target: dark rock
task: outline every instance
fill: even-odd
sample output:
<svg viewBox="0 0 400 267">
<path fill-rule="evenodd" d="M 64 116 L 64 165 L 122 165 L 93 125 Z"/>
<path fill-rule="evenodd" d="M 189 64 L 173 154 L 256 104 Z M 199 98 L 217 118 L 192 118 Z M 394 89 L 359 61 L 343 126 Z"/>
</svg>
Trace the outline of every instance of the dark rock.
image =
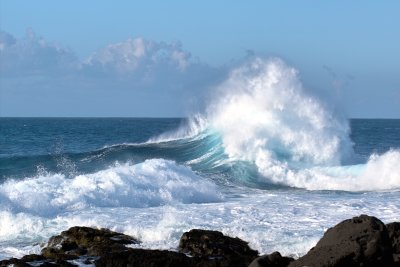
<svg viewBox="0 0 400 267">
<path fill-rule="evenodd" d="M 70 253 L 69 251 L 65 251 L 61 249 L 58 249 L 50 247 L 45 247 L 47 248 L 42 249 L 42 255 L 47 259 L 66 260 L 73 260 L 79 258 L 79 256 L 74 254 L 68 254 Z"/>
<path fill-rule="evenodd" d="M 41 255 L 33 254 L 29 254 L 31 255 L 26 255 L 21 258 L 22 261 L 27 262 L 31 262 L 45 260 L 45 257 Z"/>
<path fill-rule="evenodd" d="M 396 266 L 400 266 L 400 222 L 394 222 L 386 225 L 391 243 L 392 244 L 393 256 L 394 261 L 396 265 Z"/>
<path fill-rule="evenodd" d="M 188 258 L 185 254 L 169 251 L 149 250 L 141 249 L 128 249 L 128 250 L 119 252 L 115 252 L 104 255 L 99 259 L 94 262 L 97 267 L 125 267 L 129 266 L 142 267 L 164 267 L 196 266 L 196 262 L 194 258 Z"/>
<path fill-rule="evenodd" d="M 69 262 L 62 260 L 58 260 L 54 262 L 46 261 L 44 262 L 40 265 L 38 266 L 43 267 L 74 267 L 79 266 L 74 264 L 73 264 Z"/>
<path fill-rule="evenodd" d="M 250 267 L 286 267 L 295 259 L 288 257 L 282 257 L 280 253 L 278 252 L 273 252 L 272 254 L 264 255 L 255 259 L 249 266 Z"/>
<path fill-rule="evenodd" d="M 388 267 L 393 266 L 392 248 L 387 230 L 385 226 L 379 219 L 365 215 L 346 220 L 329 229 L 315 247 L 310 250 L 306 255 L 291 263 L 289 267 L 312 266 L 325 267 L 361 266 L 365 267 L 384 266 Z"/>
<path fill-rule="evenodd" d="M 234 238 L 225 236 L 220 232 L 216 231 L 194 229 L 183 234 L 180 240 L 179 247 L 180 251 L 191 255 L 203 259 L 201 266 L 214 266 L 206 264 L 215 264 L 209 261 L 217 262 L 221 266 L 247 266 L 252 260 L 258 256 L 258 252 L 251 249 L 248 245 L 248 243 L 238 238 Z"/>
<path fill-rule="evenodd" d="M 96 256 L 100 256 L 106 253 L 111 252 L 123 251 L 126 250 L 125 244 L 129 244 L 138 243 L 138 241 L 132 237 L 108 230 L 109 229 L 97 229 L 86 227 L 73 227 L 66 231 L 63 231 L 60 235 L 54 236 L 50 238 L 47 246 L 42 250 L 42 254 L 45 258 L 67 260 L 75 259 L 83 255 Z"/>
<path fill-rule="evenodd" d="M 14 258 L 10 258 L 12 259 L 4 260 L 0 261 L 0 266 L 3 267 L 9 266 L 20 267 L 28 267 L 32 266 L 19 259 Z"/>
</svg>

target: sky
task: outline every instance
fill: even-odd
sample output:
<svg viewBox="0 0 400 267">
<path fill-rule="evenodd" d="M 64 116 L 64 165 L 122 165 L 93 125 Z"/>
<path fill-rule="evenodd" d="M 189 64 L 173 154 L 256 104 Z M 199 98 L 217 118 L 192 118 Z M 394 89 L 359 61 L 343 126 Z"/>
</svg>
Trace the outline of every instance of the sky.
<svg viewBox="0 0 400 267">
<path fill-rule="evenodd" d="M 0 116 L 123 117 L 181 117 L 205 106 L 213 90 L 226 79 L 232 69 L 252 57 L 278 57 L 297 70 L 305 88 L 324 101 L 331 103 L 346 116 L 352 118 L 400 118 L 400 5 L 400 1 L 310 1 L 256 1 L 177 1 L 58 1 L 46 0 L 38 1 L 0 0 Z"/>
</svg>

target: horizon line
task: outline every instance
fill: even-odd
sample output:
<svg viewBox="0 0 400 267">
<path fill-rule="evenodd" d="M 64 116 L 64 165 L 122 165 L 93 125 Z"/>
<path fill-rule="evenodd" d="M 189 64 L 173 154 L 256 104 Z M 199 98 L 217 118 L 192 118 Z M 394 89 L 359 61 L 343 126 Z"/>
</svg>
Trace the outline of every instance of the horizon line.
<svg viewBox="0 0 400 267">
<path fill-rule="evenodd" d="M 161 117 L 149 116 L 150 117 L 144 116 L 136 116 L 138 117 L 132 116 L 0 116 L 0 119 L 186 119 L 191 117 L 189 116 L 184 116 L 180 117 L 176 116 L 172 117 L 165 117 L 159 116 Z M 388 120 L 400 120 L 400 117 L 396 118 L 397 117 L 350 117 L 349 120 L 365 119 Z"/>
</svg>

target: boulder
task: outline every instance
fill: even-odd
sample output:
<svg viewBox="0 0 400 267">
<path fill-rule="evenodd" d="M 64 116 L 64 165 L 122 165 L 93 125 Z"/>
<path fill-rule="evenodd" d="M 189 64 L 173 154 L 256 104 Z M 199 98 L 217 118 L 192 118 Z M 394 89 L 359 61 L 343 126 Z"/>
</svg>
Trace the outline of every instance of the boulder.
<svg viewBox="0 0 400 267">
<path fill-rule="evenodd" d="M 290 267 L 311 266 L 326 267 L 361 266 L 365 267 L 386 266 L 393 266 L 392 248 L 387 229 L 385 225 L 377 218 L 365 215 L 346 220 L 333 227 L 328 230 L 314 248 L 313 248 L 304 256 L 289 264 Z"/>
<path fill-rule="evenodd" d="M 29 267 L 33 266 L 48 267 L 76 267 L 77 265 L 68 262 L 63 260 L 50 261 L 39 255 L 31 254 L 33 255 L 27 255 L 20 259 L 12 258 L 8 260 L 6 260 L 0 261 L 0 266 L 5 267 L 13 266 L 14 267 Z M 33 265 L 28 263 L 36 263 Z"/>
<path fill-rule="evenodd" d="M 396 266 L 400 266 L 400 222 L 394 222 L 386 225 L 388 232 L 389 238 L 391 242 L 392 246 L 393 254 L 393 258 L 396 265 Z"/>
<path fill-rule="evenodd" d="M 168 251 L 153 250 L 139 249 L 129 249 L 125 251 L 108 253 L 95 261 L 95 266 L 100 267 L 124 267 L 128 266 L 143 267 L 163 267 L 196 266 L 196 262 L 194 258 L 187 257 L 185 254 L 176 252 Z"/>
<path fill-rule="evenodd" d="M 14 258 L 10 258 L 10 259 L 0 261 L 0 266 L 3 267 L 9 266 L 18 267 L 30 267 L 30 265 L 23 261 L 19 259 Z"/>
<path fill-rule="evenodd" d="M 185 232 L 180 239 L 179 250 L 192 256 L 203 259 L 200 266 L 214 266 L 214 264 L 221 266 L 246 266 L 254 260 L 258 255 L 258 251 L 251 249 L 248 245 L 248 243 L 238 238 L 234 238 L 223 235 L 221 232 L 207 230 L 193 229 L 188 232 Z"/>
<path fill-rule="evenodd" d="M 280 253 L 278 252 L 273 252 L 273 253 L 261 256 L 252 261 L 249 267 L 286 267 L 295 259 L 288 257 L 282 257 Z"/>
<path fill-rule="evenodd" d="M 105 229 L 97 229 L 86 227 L 73 227 L 63 232 L 59 235 L 50 238 L 47 247 L 41 250 L 43 256 L 50 259 L 54 259 L 71 260 L 83 255 L 94 256 L 100 256 L 107 253 L 112 252 L 122 251 L 126 250 L 125 245 L 138 243 L 138 241 L 132 237 Z"/>
</svg>

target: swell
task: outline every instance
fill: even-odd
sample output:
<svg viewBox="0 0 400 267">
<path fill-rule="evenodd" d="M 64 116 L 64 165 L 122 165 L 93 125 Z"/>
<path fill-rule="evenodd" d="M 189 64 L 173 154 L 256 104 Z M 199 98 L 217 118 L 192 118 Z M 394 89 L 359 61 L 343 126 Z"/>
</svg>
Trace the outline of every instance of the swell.
<svg viewBox="0 0 400 267">
<path fill-rule="evenodd" d="M 1 178 L 6 178 L 29 175 L 41 169 L 52 172 L 67 174 L 72 171 L 79 172 L 91 172 L 105 168 L 118 162 L 140 163 L 148 159 L 159 158 L 173 160 L 179 163 L 190 165 L 199 170 L 203 169 L 212 169 L 220 162 L 227 158 L 224 154 L 218 136 L 209 134 L 199 135 L 194 138 L 186 138 L 170 141 L 155 141 L 142 143 L 124 144 L 118 144 L 90 151 L 79 153 L 61 153 L 44 155 L 14 156 L 0 159 L 0 167 L 2 171 Z"/>
<path fill-rule="evenodd" d="M 170 135 L 164 139 L 165 135 L 160 136 L 143 143 L 122 144 L 118 144 L 91 151 L 80 153 L 67 153 L 48 155 L 26 156 L 17 156 L 0 159 L 0 164 L 2 172 L 1 180 L 6 180 L 10 179 L 19 180 L 34 176 L 43 175 L 43 173 L 50 173 L 61 175 L 66 178 L 72 178 L 80 174 L 88 174 L 108 169 L 120 163 L 138 164 L 151 159 L 158 159 L 171 160 L 180 165 L 184 165 L 189 167 L 196 173 L 203 177 L 212 179 L 217 183 L 226 185 L 231 184 L 242 185 L 259 188 L 275 188 L 280 187 L 262 179 L 254 163 L 247 161 L 230 159 L 225 152 L 220 134 L 207 129 L 191 137 L 184 137 L 180 139 L 171 139 Z"/>
</svg>

